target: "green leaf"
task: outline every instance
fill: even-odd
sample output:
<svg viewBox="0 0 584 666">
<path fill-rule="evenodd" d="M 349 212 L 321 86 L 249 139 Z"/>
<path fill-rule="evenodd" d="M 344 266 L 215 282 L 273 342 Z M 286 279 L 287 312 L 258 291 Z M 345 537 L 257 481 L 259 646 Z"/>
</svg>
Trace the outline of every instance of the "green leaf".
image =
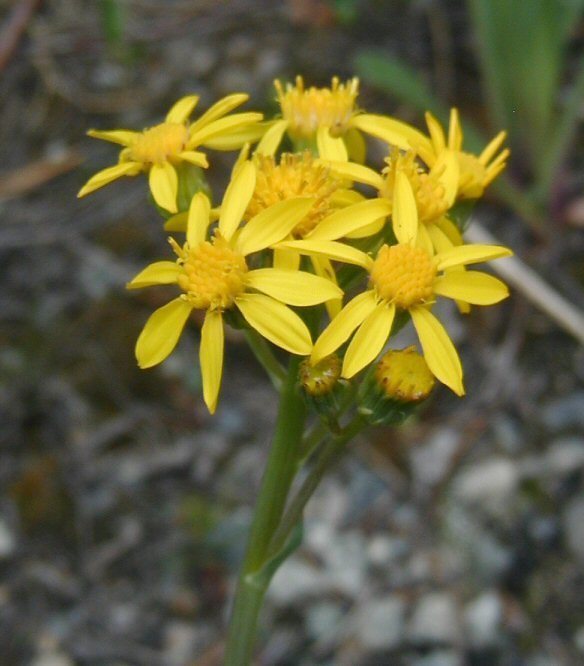
<svg viewBox="0 0 584 666">
<path fill-rule="evenodd" d="M 422 78 L 418 72 L 399 59 L 385 52 L 372 50 L 366 50 L 357 54 L 354 63 L 355 71 L 361 80 L 393 95 L 421 111 L 429 110 L 441 116 L 447 116 L 446 108 L 433 94 L 430 88 Z"/>
</svg>

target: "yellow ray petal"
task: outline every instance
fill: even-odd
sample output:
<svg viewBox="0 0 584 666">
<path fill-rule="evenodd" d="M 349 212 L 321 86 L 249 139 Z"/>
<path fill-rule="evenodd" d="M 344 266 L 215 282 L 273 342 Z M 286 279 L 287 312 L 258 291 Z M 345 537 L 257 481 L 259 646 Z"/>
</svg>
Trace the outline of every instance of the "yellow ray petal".
<svg viewBox="0 0 584 666">
<path fill-rule="evenodd" d="M 435 224 L 424 225 L 424 226 L 429 236 L 433 250 L 429 253 L 433 254 L 447 251 L 454 245 L 450 238 Z"/>
<path fill-rule="evenodd" d="M 224 332 L 221 312 L 214 310 L 206 313 L 201 332 L 201 339 L 199 355 L 202 379 L 204 400 L 211 414 L 215 413 L 222 378 L 224 339 Z"/>
<path fill-rule="evenodd" d="M 249 160 L 241 165 L 229 184 L 226 190 L 221 207 L 219 222 L 219 230 L 223 237 L 230 240 L 241 222 L 244 213 L 253 194 L 256 181 L 256 170 L 253 164 Z"/>
<path fill-rule="evenodd" d="M 283 270 L 298 270 L 300 263 L 300 254 L 294 251 L 278 248 L 274 250 L 273 267 Z"/>
<path fill-rule="evenodd" d="M 463 244 L 463 239 L 459 229 L 450 219 L 446 217 L 442 217 L 436 222 L 431 225 L 438 228 L 447 236 L 450 241 L 450 244 L 453 245 L 458 246 Z"/>
<path fill-rule="evenodd" d="M 273 298 L 286 304 L 296 306 L 307 306 L 316 305 L 335 298 L 342 298 L 343 292 L 338 286 L 329 280 L 303 271 L 291 271 L 272 268 L 264 268 L 250 271 L 245 276 L 246 285 L 264 293 Z"/>
<path fill-rule="evenodd" d="M 488 274 L 477 271 L 452 271 L 435 279 L 433 288 L 434 292 L 439 295 L 460 300 L 475 305 L 489 305 L 497 303 L 506 298 L 509 294 L 507 286 L 500 280 Z"/>
<path fill-rule="evenodd" d="M 395 179 L 395 185 L 393 203 L 393 211 L 392 216 L 394 233 L 397 239 L 400 243 L 410 243 L 415 241 L 418 231 L 418 215 L 415 197 L 413 191 L 411 184 L 407 176 L 401 171 L 397 171 Z"/>
<path fill-rule="evenodd" d="M 456 153 L 448 149 L 446 149 L 441 152 L 432 168 L 431 172 L 437 173 L 439 182 L 444 186 L 444 198 L 449 207 L 453 204 L 458 190 L 460 169 Z"/>
<path fill-rule="evenodd" d="M 287 129 L 289 124 L 287 120 L 278 120 L 271 124 L 259 142 L 256 151 L 259 154 L 274 156 L 283 139 L 283 136 Z"/>
<path fill-rule="evenodd" d="M 307 240 L 300 240 L 296 241 L 285 241 L 278 243 L 276 247 L 294 250 L 304 255 L 313 256 L 323 256 L 330 259 L 360 266 L 366 269 L 371 267 L 373 260 L 365 253 L 357 249 L 343 243 L 333 241 Z"/>
<path fill-rule="evenodd" d="M 165 122 L 181 124 L 185 123 L 199 101 L 199 96 L 195 95 L 189 95 L 178 100 L 171 108 L 166 117 Z"/>
<path fill-rule="evenodd" d="M 140 133 L 138 132 L 127 130 L 98 130 L 92 129 L 87 132 L 87 136 L 100 139 L 124 146 L 130 146 Z"/>
<path fill-rule="evenodd" d="M 137 340 L 136 349 L 136 355 L 140 368 L 146 368 L 151 367 L 161 362 L 172 352 L 176 345 L 192 309 L 189 303 L 180 297 L 157 310 L 151 315 Z"/>
<path fill-rule="evenodd" d="M 431 138 L 435 153 L 438 154 L 444 150 L 446 146 L 445 135 L 442 127 L 438 120 L 429 112 L 425 112 L 425 119 Z"/>
<path fill-rule="evenodd" d="M 187 241 L 191 247 L 195 247 L 204 242 L 206 238 L 207 230 L 210 223 L 210 202 L 207 196 L 203 192 L 198 192 L 193 197 L 189 207 L 187 227 Z"/>
<path fill-rule="evenodd" d="M 311 261 L 315 274 L 337 284 L 336 274 L 332 265 L 328 258 L 320 256 L 312 256 Z M 328 300 L 325 303 L 326 309 L 331 320 L 338 315 L 342 308 L 342 295 L 341 297 Z"/>
<path fill-rule="evenodd" d="M 415 243 L 416 247 L 422 248 L 431 256 L 435 255 L 435 250 L 432 239 L 429 233 L 429 226 L 432 226 L 421 223 L 418 228 L 418 232 Z"/>
<path fill-rule="evenodd" d="M 161 284 L 169 284 L 176 283 L 178 274 L 180 269 L 176 263 L 171 261 L 162 261 L 151 264 L 138 274 L 126 285 L 128 289 L 134 289 Z"/>
<path fill-rule="evenodd" d="M 186 232 L 188 216 L 188 212 L 184 211 L 185 212 L 178 213 L 168 218 L 165 223 L 164 226 L 165 231 L 174 232 Z"/>
<path fill-rule="evenodd" d="M 201 128 L 215 120 L 225 115 L 238 106 L 239 106 L 249 99 L 249 95 L 241 93 L 236 93 L 223 98 L 214 104 L 193 123 L 190 128 L 191 134 Z"/>
<path fill-rule="evenodd" d="M 264 249 L 277 243 L 288 236 L 300 221 L 307 215 L 314 203 L 314 198 L 299 197 L 278 202 L 263 210 L 248 221 L 243 228 L 236 241 L 236 248 L 245 256 L 251 253 Z"/>
<path fill-rule="evenodd" d="M 459 118 L 458 109 L 452 107 L 450 114 L 448 145 L 449 148 L 454 151 L 461 151 L 463 140 L 463 136 Z"/>
<path fill-rule="evenodd" d="M 222 151 L 228 151 L 237 150 L 247 143 L 256 143 L 265 133 L 265 126 L 261 123 L 254 123 L 247 125 L 243 125 L 232 130 L 213 137 L 205 141 L 205 147 L 215 150 Z"/>
<path fill-rule="evenodd" d="M 204 144 L 206 145 L 208 141 L 214 140 L 222 136 L 228 136 L 235 132 L 245 129 L 248 126 L 260 122 L 263 118 L 262 113 L 250 112 L 245 113 L 233 114 L 214 121 L 195 131 L 192 131 L 187 146 L 192 147 Z M 245 143 L 248 139 L 244 139 L 241 143 Z"/>
<path fill-rule="evenodd" d="M 329 200 L 331 204 L 335 207 L 341 208 L 361 202 L 365 200 L 365 198 L 361 193 L 348 189 L 344 188 L 335 191 L 331 196 Z"/>
<path fill-rule="evenodd" d="M 342 376 L 349 379 L 374 360 L 380 352 L 389 337 L 395 314 L 395 306 L 382 303 L 363 321 L 348 347 L 343 361 Z"/>
<path fill-rule="evenodd" d="M 358 231 L 383 218 L 390 214 L 391 206 L 386 199 L 372 199 L 363 201 L 336 211 L 322 220 L 306 238 L 313 240 L 335 240 L 346 236 L 351 233 Z"/>
<path fill-rule="evenodd" d="M 454 247 L 447 251 L 439 253 L 436 257 L 438 270 L 442 270 L 456 266 L 465 265 L 483 262 L 513 255 L 511 250 L 502 246 L 473 244 Z"/>
<path fill-rule="evenodd" d="M 292 353 L 302 355 L 308 355 L 313 347 L 309 331 L 302 319 L 288 307 L 268 296 L 261 294 L 246 294 L 235 299 L 237 306 L 248 323 L 264 337 L 276 345 Z"/>
<path fill-rule="evenodd" d="M 407 124 L 389 117 L 373 114 L 362 114 L 354 117 L 351 121 L 351 126 L 378 138 L 392 146 L 396 146 L 404 150 L 411 148 L 416 151 L 427 164 L 433 163 L 433 156 L 434 154 L 431 141 L 418 130 Z"/>
<path fill-rule="evenodd" d="M 378 190 L 382 188 L 384 184 L 384 179 L 380 174 L 366 166 L 350 162 L 322 162 L 329 167 L 334 175 L 371 186 Z"/>
<path fill-rule="evenodd" d="M 150 189 L 157 204 L 166 210 L 172 213 L 177 213 L 177 207 L 176 200 L 178 188 L 178 178 L 175 170 L 169 162 L 163 162 L 160 164 L 153 164 L 150 169 L 149 178 Z"/>
<path fill-rule="evenodd" d="M 348 159 L 348 155 L 346 147 L 342 138 L 340 137 L 332 137 L 330 133 L 330 128 L 326 127 L 319 127 L 317 131 L 317 147 L 320 158 L 327 160 L 346 162 Z"/>
<path fill-rule="evenodd" d="M 373 290 L 368 290 L 352 299 L 330 323 L 327 328 L 323 331 L 315 343 L 311 356 L 311 362 L 315 364 L 338 349 L 376 308 L 376 299 Z"/>
<path fill-rule="evenodd" d="M 458 354 L 444 327 L 428 310 L 422 307 L 414 307 L 409 310 L 422 347 L 425 359 L 432 373 L 443 383 L 449 387 L 459 396 L 464 395 L 463 378 L 462 368 Z"/>
<path fill-rule="evenodd" d="M 374 235 L 381 231 L 385 225 L 386 221 L 386 217 L 383 217 L 361 228 L 356 231 L 349 233 L 346 236 L 347 239 L 353 239 L 366 238 Z"/>
<path fill-rule="evenodd" d="M 502 145 L 506 138 L 507 134 L 505 131 L 501 131 L 491 140 L 481 153 L 479 157 L 479 161 L 485 166 L 488 164 Z"/>
<path fill-rule="evenodd" d="M 142 168 L 141 164 L 133 162 L 124 162 L 102 170 L 97 173 L 89 179 L 86 184 L 82 187 L 77 196 L 82 197 L 98 189 L 123 176 L 133 176 L 138 174 Z"/>
<path fill-rule="evenodd" d="M 207 158 L 205 154 L 199 151 L 184 151 L 179 153 L 178 157 L 185 161 L 196 166 L 204 168 L 208 168 L 209 164 Z"/>
<path fill-rule="evenodd" d="M 367 151 L 366 144 L 362 134 L 354 128 L 350 128 L 344 135 L 343 137 L 347 150 L 349 159 L 359 164 L 363 164 L 365 162 Z"/>
</svg>

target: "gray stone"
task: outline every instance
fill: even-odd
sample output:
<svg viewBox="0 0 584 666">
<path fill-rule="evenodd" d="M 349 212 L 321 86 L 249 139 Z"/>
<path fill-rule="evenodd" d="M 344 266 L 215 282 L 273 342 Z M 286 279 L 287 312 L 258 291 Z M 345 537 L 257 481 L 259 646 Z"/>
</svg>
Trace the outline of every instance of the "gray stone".
<svg viewBox="0 0 584 666">
<path fill-rule="evenodd" d="M 453 457 L 457 450 L 460 439 L 460 435 L 450 428 L 442 428 L 435 433 L 430 440 L 423 445 L 412 450 L 411 458 L 414 477 L 419 486 L 425 488 L 439 483 L 447 473 L 450 468 Z"/>
<path fill-rule="evenodd" d="M 546 404 L 541 412 L 541 419 L 544 425 L 553 432 L 573 428 L 584 428 L 584 391 L 578 391 L 566 396 L 552 400 Z"/>
<path fill-rule="evenodd" d="M 16 545 L 15 539 L 13 534 L 6 523 L 0 518 L 0 560 L 10 558 L 14 553 Z"/>
<path fill-rule="evenodd" d="M 319 597 L 330 589 L 330 584 L 325 573 L 296 557 L 292 557 L 284 563 L 276 573 L 269 588 L 268 595 L 272 602 L 279 606 L 285 606 L 304 601 L 308 598 Z"/>
<path fill-rule="evenodd" d="M 452 597 L 447 593 L 430 593 L 422 598 L 418 603 L 408 626 L 408 636 L 411 642 L 417 645 L 438 644 L 451 644 L 459 641 L 460 630 L 457 605 Z"/>
<path fill-rule="evenodd" d="M 360 641 L 364 648 L 371 650 L 391 650 L 399 647 L 404 637 L 404 627 L 405 603 L 399 597 L 394 596 L 383 599 L 377 599 L 369 601 L 361 606 L 355 618 L 354 627 L 355 637 Z"/>
<path fill-rule="evenodd" d="M 466 631 L 466 637 L 469 643 L 472 647 L 481 649 L 496 646 L 499 641 L 499 630 L 502 619 L 503 611 L 501 600 L 499 595 L 494 591 L 487 591 L 466 605 L 464 616 Z"/>
<path fill-rule="evenodd" d="M 580 496 L 573 499 L 564 510 L 562 518 L 565 537 L 568 546 L 573 555 L 584 561 L 584 496 Z"/>
<path fill-rule="evenodd" d="M 326 641 L 334 635 L 343 619 L 344 613 L 337 603 L 331 601 L 317 602 L 309 608 L 306 614 L 306 626 L 307 632 L 313 639 L 321 641 Z"/>
<path fill-rule="evenodd" d="M 499 515 L 508 511 L 510 498 L 516 490 L 520 479 L 518 467 L 514 462 L 506 458 L 498 457 L 478 463 L 465 469 L 460 473 L 455 481 L 453 491 L 456 497 L 467 503 L 479 505 L 489 513 Z"/>
<path fill-rule="evenodd" d="M 365 540 L 361 533 L 356 531 L 338 534 L 334 537 L 324 555 L 328 575 L 332 584 L 336 590 L 351 597 L 357 597 L 362 590 L 365 580 L 365 574 L 367 562 L 367 553 Z"/>
<path fill-rule="evenodd" d="M 407 554 L 409 547 L 407 543 L 404 539 L 397 537 L 391 537 L 384 535 L 375 535 L 369 541 L 367 547 L 367 552 L 369 563 L 375 566 L 381 567 L 385 567 L 398 560 Z"/>
</svg>

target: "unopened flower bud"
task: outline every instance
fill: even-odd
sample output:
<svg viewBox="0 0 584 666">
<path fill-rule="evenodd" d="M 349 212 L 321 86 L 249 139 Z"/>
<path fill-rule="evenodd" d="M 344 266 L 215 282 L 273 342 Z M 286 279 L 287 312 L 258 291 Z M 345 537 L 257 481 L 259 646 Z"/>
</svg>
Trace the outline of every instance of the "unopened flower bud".
<svg viewBox="0 0 584 666">
<path fill-rule="evenodd" d="M 301 363 L 299 371 L 299 381 L 302 387 L 307 403 L 311 406 L 323 417 L 335 416 L 339 412 L 339 399 L 348 383 L 340 378 L 342 364 L 340 358 L 334 354 L 324 358 L 317 364 L 311 365 L 309 357 Z"/>
<path fill-rule="evenodd" d="M 359 411 L 372 425 L 399 425 L 413 412 L 417 404 L 425 400 L 431 393 L 435 384 L 435 380 L 424 358 L 412 346 L 402 350 L 391 350 L 383 356 L 374 369 L 365 380 L 360 391 Z"/>
</svg>

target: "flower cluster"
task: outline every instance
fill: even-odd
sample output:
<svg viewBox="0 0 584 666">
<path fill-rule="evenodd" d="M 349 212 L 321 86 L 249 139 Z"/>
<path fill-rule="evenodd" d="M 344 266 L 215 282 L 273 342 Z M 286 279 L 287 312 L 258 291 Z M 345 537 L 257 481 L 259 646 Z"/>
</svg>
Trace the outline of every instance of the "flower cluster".
<svg viewBox="0 0 584 666">
<path fill-rule="evenodd" d="M 318 396 L 339 381 L 349 380 L 377 360 L 398 328 L 412 321 L 423 353 L 408 348 L 403 371 L 400 353 L 387 357 L 372 376 L 385 386 L 398 386 L 397 395 L 410 395 L 403 387 L 422 385 L 431 389 L 434 377 L 461 396 L 464 392 L 462 364 L 449 335 L 432 310 L 439 297 L 454 299 L 463 313 L 473 305 L 493 305 L 508 296 L 506 285 L 488 273 L 467 269 L 472 265 L 512 254 L 505 247 L 465 244 L 459 216 L 452 213 L 461 201 L 477 199 L 504 167 L 509 151 L 501 149 L 506 134 L 499 133 L 478 156 L 463 151 L 463 136 L 457 111 L 453 109 L 447 134 L 432 114 L 426 114 L 428 135 L 392 117 L 366 113 L 357 107 L 358 79 L 342 83 L 334 77 L 330 88 L 306 88 L 300 76 L 294 85 L 274 82 L 281 116 L 267 122 L 259 112 L 231 112 L 248 98 L 243 93 L 226 96 L 194 121 L 189 120 L 199 99 L 195 95 L 182 98 L 171 109 L 162 123 L 141 132 L 90 130 L 89 135 L 123 146 L 117 164 L 95 174 L 79 192 L 81 197 L 123 176 L 146 173 L 153 199 L 166 218 L 165 229 L 185 235 L 182 239 L 169 238 L 176 259 L 154 262 L 128 283 L 131 289 L 163 284 L 175 286 L 178 296 L 152 314 L 139 337 L 135 351 L 141 368 L 157 365 L 172 352 L 193 310 L 204 311 L 200 348 L 204 399 L 211 413 L 216 409 L 222 375 L 225 322 L 253 331 L 281 349 L 305 357 L 302 383 Z M 202 174 L 211 159 L 201 150 L 240 150 L 220 203 L 212 202 Z M 366 165 L 366 136 L 382 141 L 387 159 L 377 168 Z M 335 372 L 319 376 L 326 358 L 335 358 Z M 179 197 L 179 191 L 189 191 L 189 200 Z M 409 380 L 412 370 L 421 379 Z"/>
</svg>

